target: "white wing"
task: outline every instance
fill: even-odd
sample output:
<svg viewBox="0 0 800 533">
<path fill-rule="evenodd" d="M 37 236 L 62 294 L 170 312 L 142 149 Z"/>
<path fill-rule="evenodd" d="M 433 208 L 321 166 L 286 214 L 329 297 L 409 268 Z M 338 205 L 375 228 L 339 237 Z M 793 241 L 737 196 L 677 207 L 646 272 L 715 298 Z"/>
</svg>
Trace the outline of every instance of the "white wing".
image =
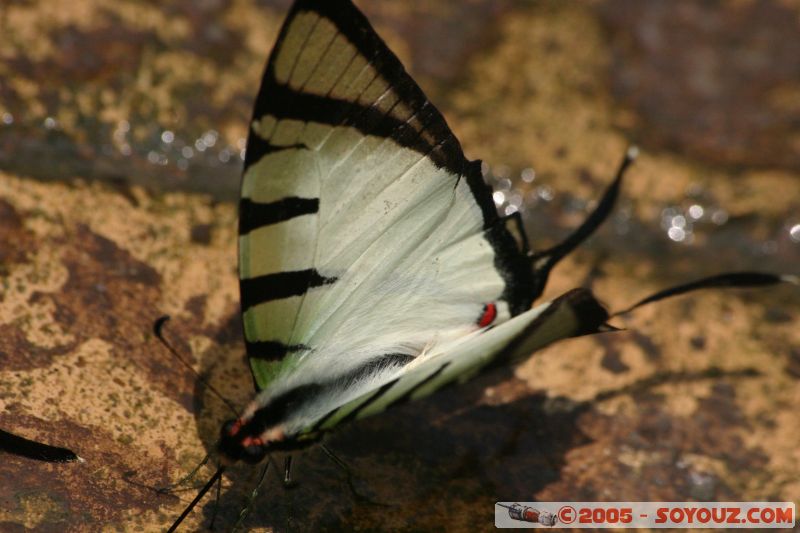
<svg viewBox="0 0 800 533">
<path fill-rule="evenodd" d="M 312 438 L 320 432 L 328 430 L 344 422 L 373 415 L 399 404 L 424 397 L 450 384 L 463 382 L 494 367 L 512 363 L 557 340 L 601 331 L 609 315 L 587 289 L 575 289 L 553 301 L 538 306 L 488 330 L 481 330 L 442 346 L 437 350 L 397 370 L 393 375 L 383 374 L 376 378 L 370 389 L 359 392 L 352 390 L 348 398 L 339 406 L 326 408 L 324 402 L 306 404 L 292 419 L 294 431 Z"/>
<path fill-rule="evenodd" d="M 478 330 L 483 320 L 497 324 L 529 308 L 533 297 L 532 271 L 524 240 L 507 229 L 510 221 L 497 217 L 489 188 L 483 183 L 478 162 L 467 162 L 448 125 L 358 11 L 346 0 L 302 0 L 295 4 L 286 21 L 267 68 L 255 108 L 247 150 L 240 214 L 240 270 L 243 316 L 248 353 L 258 387 L 272 397 L 304 385 L 343 380 L 356 383 L 359 375 L 373 375 L 376 368 L 391 371 L 439 345 Z"/>
</svg>

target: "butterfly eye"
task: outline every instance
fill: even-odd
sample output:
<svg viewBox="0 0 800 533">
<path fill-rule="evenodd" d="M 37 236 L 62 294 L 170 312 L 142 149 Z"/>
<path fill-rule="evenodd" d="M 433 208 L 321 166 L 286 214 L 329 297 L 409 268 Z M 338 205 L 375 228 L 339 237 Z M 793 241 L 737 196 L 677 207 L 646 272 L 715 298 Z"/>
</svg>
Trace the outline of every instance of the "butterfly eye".
<svg viewBox="0 0 800 533">
<path fill-rule="evenodd" d="M 263 446 L 263 442 L 259 439 L 252 439 L 251 444 L 242 447 L 241 459 L 245 462 L 251 464 L 259 463 L 265 456 L 268 450 Z"/>
</svg>

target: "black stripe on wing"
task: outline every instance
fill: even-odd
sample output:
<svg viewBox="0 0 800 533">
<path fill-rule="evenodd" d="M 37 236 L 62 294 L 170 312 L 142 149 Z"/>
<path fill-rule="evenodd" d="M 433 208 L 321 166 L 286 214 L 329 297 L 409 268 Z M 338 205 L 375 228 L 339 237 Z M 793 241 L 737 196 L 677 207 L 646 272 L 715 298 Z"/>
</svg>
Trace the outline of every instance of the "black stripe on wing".
<svg viewBox="0 0 800 533">
<path fill-rule="evenodd" d="M 241 302 L 242 312 L 261 303 L 305 294 L 309 289 L 333 283 L 338 279 L 334 277 L 326 277 L 321 275 L 314 269 L 305 269 L 307 270 L 281 272 L 268 274 L 252 278 L 240 279 Z"/>
<path fill-rule="evenodd" d="M 384 408 L 388 410 L 388 409 L 405 403 L 409 401 L 415 392 L 439 376 L 451 363 L 448 361 L 440 366 L 437 370 L 429 375 L 392 401 Z"/>
<path fill-rule="evenodd" d="M 347 124 L 366 134 L 392 138 L 403 146 L 428 155 L 437 165 L 448 169 L 457 174 L 462 174 L 466 163 L 461 147 L 440 113 L 428 100 L 422 91 L 406 71 L 399 60 L 376 33 L 364 15 L 348 0 L 298 0 L 293 6 L 287 17 L 267 66 L 252 117 L 257 119 L 267 114 L 282 118 L 291 118 L 334 125 Z M 389 117 L 377 108 L 356 102 L 297 92 L 275 80 L 275 62 L 294 16 L 306 11 L 315 13 L 329 20 L 369 63 L 392 90 L 424 126 L 425 136 L 413 128 L 404 127 L 403 121 Z M 259 151 L 258 144 L 266 142 L 251 133 L 248 142 L 246 167 L 258 160 L 255 156 Z M 252 148 L 254 157 L 249 156 Z"/>
<path fill-rule="evenodd" d="M 246 149 L 245 170 L 253 163 L 257 162 L 265 155 L 283 150 L 292 149 L 309 149 L 305 144 L 293 144 L 286 146 L 276 146 L 263 139 L 259 136 L 251 133 L 248 137 Z"/>
<path fill-rule="evenodd" d="M 404 134 L 395 134 L 390 136 L 400 144 L 429 155 L 435 164 L 458 174 L 463 174 L 467 163 L 459 142 L 436 107 L 432 104 L 422 90 L 407 72 L 401 62 L 374 30 L 367 19 L 350 0 L 298 0 L 298 9 L 308 8 L 331 20 L 339 30 L 359 51 L 364 57 L 373 57 L 371 64 L 399 97 L 411 110 L 423 116 L 419 121 L 425 125 L 424 131 L 433 138 L 425 149 L 416 137 L 421 135 L 410 127 Z M 434 151 L 429 153 L 435 147 Z"/>
<path fill-rule="evenodd" d="M 477 203 L 481 209 L 486 227 L 492 227 L 498 218 L 489 187 L 483 182 L 479 162 L 467 162 L 459 143 L 440 113 L 406 71 L 400 61 L 376 33 L 364 15 L 348 0 L 298 0 L 293 6 L 285 21 L 265 71 L 253 115 L 254 120 L 267 115 L 335 125 L 347 124 L 366 134 L 391 138 L 405 146 L 431 158 L 434 163 L 466 178 Z M 305 11 L 315 13 L 329 20 L 369 63 L 411 112 L 415 121 L 423 127 L 419 130 L 377 108 L 355 102 L 295 91 L 275 80 L 275 63 L 294 17 Z M 249 135 L 245 168 L 257 161 L 265 151 L 261 145 L 270 144 L 252 131 Z"/>
<path fill-rule="evenodd" d="M 436 164 L 465 179 L 482 214 L 486 237 L 495 251 L 495 266 L 507 285 L 502 297 L 509 302 L 511 313 L 515 315 L 528 309 L 532 301 L 532 271 L 530 263 L 518 247 L 514 238 L 500 222 L 492 196 L 492 189 L 484 182 L 479 161 L 468 162 L 458 141 L 440 113 L 406 71 L 400 61 L 375 32 L 366 18 L 349 0 L 297 0 L 288 15 L 269 60 L 254 108 L 254 121 L 271 114 L 277 121 L 293 119 L 305 122 L 316 122 L 334 126 L 345 125 L 354 127 L 364 134 L 392 139 L 400 145 L 428 157 Z M 411 114 L 407 119 L 400 118 L 389 109 L 380 109 L 377 101 L 369 105 L 357 101 L 361 94 L 347 95 L 346 99 L 331 97 L 331 91 L 324 95 L 304 92 L 302 87 L 294 89 L 276 80 L 276 63 L 295 17 L 304 12 L 312 12 L 331 22 L 362 57 L 367 58 L 370 66 Z M 252 130 L 249 135 L 245 168 L 254 163 L 268 150 L 275 149 Z M 299 58 L 303 51 L 302 46 L 295 57 Z"/>
<path fill-rule="evenodd" d="M 278 341 L 253 341 L 245 340 L 247 354 L 249 358 L 270 361 L 281 360 L 286 354 L 302 350 L 309 350 L 308 346 L 301 344 L 288 345 Z"/>
<path fill-rule="evenodd" d="M 319 198 L 314 198 L 287 197 L 273 202 L 264 203 L 254 202 L 247 198 L 242 198 L 240 202 L 239 215 L 239 234 L 244 235 L 257 228 L 282 222 L 300 216 L 317 213 L 319 209 Z"/>
<path fill-rule="evenodd" d="M 329 380 L 310 384 L 305 384 L 289 390 L 272 399 L 268 403 L 257 410 L 253 418 L 253 423 L 262 424 L 266 423 L 275 424 L 283 421 L 287 415 L 294 411 L 301 409 L 304 405 L 312 403 L 336 390 L 341 390 L 351 384 L 392 367 L 399 368 L 409 363 L 415 358 L 411 355 L 398 353 L 391 353 L 378 356 L 357 368 L 343 375 L 333 376 Z M 347 420 L 357 415 L 360 411 L 386 392 L 397 380 L 395 379 L 378 388 L 370 398 L 348 415 Z M 317 428 L 334 413 L 335 409 L 315 424 Z"/>
<path fill-rule="evenodd" d="M 342 424 L 355 419 L 361 411 L 388 392 L 393 387 L 397 380 L 395 379 L 381 386 L 366 400 L 361 404 L 355 408 L 342 418 L 338 423 Z"/>
<path fill-rule="evenodd" d="M 347 122 L 363 131 L 375 128 L 370 134 L 381 134 L 395 140 L 399 144 L 427 155 L 438 165 L 464 177 L 483 216 L 487 239 L 495 250 L 495 267 L 504 279 L 506 287 L 502 298 L 508 302 L 512 316 L 528 310 L 534 299 L 534 283 L 531 265 L 527 257 L 527 242 L 521 247 L 519 238 L 515 238 L 498 215 L 492 196 L 492 189 L 483 179 L 480 161 L 467 162 L 460 144 L 448 126 L 444 118 L 406 71 L 400 61 L 375 32 L 366 18 L 349 0 L 298 0 L 296 9 L 313 11 L 331 20 L 364 57 L 373 57 L 372 65 L 389 84 L 402 101 L 418 114 L 418 118 L 425 126 L 423 131 L 432 135 L 433 142 L 426 142 L 420 133 L 407 125 L 395 125 L 389 116 L 380 120 L 367 112 L 355 113 L 353 109 L 347 111 Z"/>
<path fill-rule="evenodd" d="M 421 131 L 409 126 L 408 121 L 395 118 L 386 112 L 376 107 L 363 105 L 357 102 L 295 91 L 289 87 L 278 83 L 273 80 L 269 87 L 268 107 L 262 111 L 257 109 L 256 113 L 268 114 L 280 120 L 292 119 L 304 122 L 314 122 L 335 126 L 344 125 L 352 127 L 366 135 L 393 139 L 400 145 L 426 155 L 438 166 L 446 168 L 457 175 L 463 173 L 466 162 L 457 141 L 434 106 L 426 101 L 422 105 L 412 108 L 416 113 L 413 118 L 425 127 Z M 254 144 L 254 149 L 259 151 L 258 158 L 264 150 Z M 259 159 L 247 158 L 250 163 Z M 259 139 L 259 135 L 250 135 Z M 423 137 L 422 132 L 429 134 Z"/>
<path fill-rule="evenodd" d="M 401 378 L 396 378 L 385 384 L 376 390 L 372 395 L 337 422 L 337 426 L 341 424 L 355 419 L 366 408 L 390 391 L 392 388 Z M 417 391 L 440 375 L 452 362 L 446 362 L 436 370 L 414 385 L 402 394 L 387 404 L 384 410 L 405 403 L 410 400 L 413 394 Z M 312 433 L 320 430 L 325 423 L 333 416 L 341 411 L 343 407 L 339 407 L 330 411 L 320 419 L 310 428 L 309 432 Z"/>
</svg>

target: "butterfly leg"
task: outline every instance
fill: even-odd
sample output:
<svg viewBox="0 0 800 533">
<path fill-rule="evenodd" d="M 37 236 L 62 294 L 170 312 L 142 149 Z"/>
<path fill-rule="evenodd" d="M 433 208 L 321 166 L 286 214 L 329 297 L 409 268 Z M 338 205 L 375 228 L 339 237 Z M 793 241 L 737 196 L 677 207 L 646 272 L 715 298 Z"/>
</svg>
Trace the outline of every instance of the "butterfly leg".
<svg viewBox="0 0 800 533">
<path fill-rule="evenodd" d="M 247 505 L 242 509 L 236 522 L 230 532 L 235 532 L 241 526 L 251 510 L 254 504 L 255 500 L 264 481 L 270 462 L 271 461 L 267 461 L 260 474 L 258 482 L 248 499 Z"/>
<path fill-rule="evenodd" d="M 290 488 L 296 485 L 295 484 L 292 479 L 292 455 L 287 455 L 285 459 L 284 470 L 284 475 L 283 482 L 284 488 Z"/>
<path fill-rule="evenodd" d="M 286 510 L 286 530 L 287 532 L 291 531 L 292 515 L 292 496 L 287 489 L 283 491 L 284 497 L 284 506 Z M 291 488 L 294 485 L 291 478 L 292 456 L 288 454 L 285 460 L 285 464 L 283 484 L 285 489 Z"/>
<path fill-rule="evenodd" d="M 211 520 L 209 525 L 209 529 L 213 531 L 216 518 L 218 515 L 220 505 L 221 491 L 221 486 L 222 482 L 220 477 L 217 482 L 216 494 L 215 499 Z"/>
<path fill-rule="evenodd" d="M 160 494 L 167 494 L 191 481 L 195 477 L 202 467 L 206 465 L 210 458 L 210 454 L 207 454 L 195 468 L 184 477 L 175 482 L 162 487 L 156 487 L 155 490 Z"/>
<path fill-rule="evenodd" d="M 345 474 L 347 484 L 351 492 L 356 499 L 369 504 L 383 506 L 389 506 L 388 504 L 376 501 L 360 493 L 356 488 L 353 482 L 352 472 L 348 465 L 331 451 L 328 447 L 323 444 L 319 444 L 322 450 Z"/>
</svg>

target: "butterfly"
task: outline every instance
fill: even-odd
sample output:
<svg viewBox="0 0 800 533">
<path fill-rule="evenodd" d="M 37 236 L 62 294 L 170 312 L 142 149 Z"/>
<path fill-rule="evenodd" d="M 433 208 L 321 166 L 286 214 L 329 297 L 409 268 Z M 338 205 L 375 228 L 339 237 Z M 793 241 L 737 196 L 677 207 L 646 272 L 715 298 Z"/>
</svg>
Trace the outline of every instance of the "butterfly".
<svg viewBox="0 0 800 533">
<path fill-rule="evenodd" d="M 636 155 L 630 149 L 598 206 L 578 229 L 560 244 L 542 251 L 530 250 L 519 212 L 505 217 L 497 214 L 490 187 L 483 180 L 480 161 L 468 161 L 446 121 L 350 0 L 296 0 L 287 16 L 267 64 L 250 123 L 239 205 L 239 268 L 242 316 L 247 354 L 257 394 L 241 414 L 222 425 L 217 448 L 221 466 L 174 526 L 173 530 L 228 466 L 236 462 L 259 463 L 275 451 L 297 451 L 318 442 L 325 433 L 346 422 L 372 416 L 498 367 L 524 360 L 535 351 L 560 339 L 613 330 L 607 322 L 611 315 L 588 289 L 575 289 L 549 302 L 533 305 L 543 291 L 551 269 L 601 224 L 613 207 L 624 174 Z M 735 285 L 767 285 L 791 279 L 770 274 L 734 272 L 666 290 L 640 301 L 639 305 L 701 287 Z"/>
</svg>

